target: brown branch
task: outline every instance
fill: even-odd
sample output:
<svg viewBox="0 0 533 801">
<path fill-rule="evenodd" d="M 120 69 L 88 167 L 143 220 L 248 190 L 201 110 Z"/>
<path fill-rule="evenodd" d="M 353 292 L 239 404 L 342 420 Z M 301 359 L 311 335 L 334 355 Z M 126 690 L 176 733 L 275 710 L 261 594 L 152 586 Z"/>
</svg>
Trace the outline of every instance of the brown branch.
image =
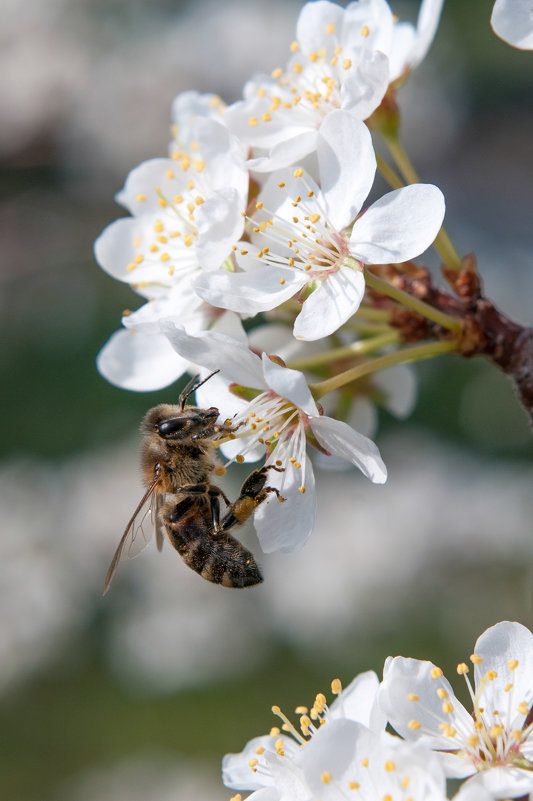
<svg viewBox="0 0 533 801">
<path fill-rule="evenodd" d="M 463 270 L 455 271 L 443 267 L 443 274 L 453 293 L 435 286 L 428 269 L 412 264 L 402 265 L 402 270 L 393 264 L 373 269 L 396 286 L 462 322 L 464 328 L 456 351 L 465 358 L 484 355 L 500 368 L 513 382 L 519 399 L 533 424 L 533 329 L 514 322 L 498 311 L 492 302 L 483 295 L 481 280 L 476 270 L 475 259 L 472 254 L 463 259 Z M 383 297 L 372 293 L 380 305 L 392 305 L 392 324 L 400 331 L 403 341 L 410 343 L 435 338 L 443 340 L 450 338 L 450 332 L 418 314 Z"/>
</svg>

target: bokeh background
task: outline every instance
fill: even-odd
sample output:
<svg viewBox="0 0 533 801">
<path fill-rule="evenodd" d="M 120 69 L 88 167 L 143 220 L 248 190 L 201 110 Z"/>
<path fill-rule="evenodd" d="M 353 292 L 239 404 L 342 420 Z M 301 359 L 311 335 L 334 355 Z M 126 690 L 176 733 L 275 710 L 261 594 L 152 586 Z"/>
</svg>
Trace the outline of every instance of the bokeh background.
<svg viewBox="0 0 533 801">
<path fill-rule="evenodd" d="M 289 0 L 0 0 L 0 225 L 2 236 L 0 287 L 1 450 L 0 623 L 0 798 L 12 801 L 171 801 L 229 798 L 219 779 L 220 757 L 273 726 L 270 706 L 307 704 L 338 675 L 346 684 L 359 670 L 379 669 L 389 653 L 430 658 L 452 671 L 485 627 L 506 618 L 532 625 L 532 437 L 507 381 L 484 361 L 462 362 L 450 356 L 417 368 L 420 400 L 408 424 L 381 415 L 378 442 L 391 473 L 387 486 L 375 488 L 354 471 L 318 475 L 319 517 L 315 534 L 300 555 L 263 557 L 265 585 L 242 593 L 211 586 L 186 569 L 167 547 L 162 557 L 150 549 L 120 571 L 108 596 L 101 598 L 102 581 L 112 553 L 142 490 L 137 465 L 139 419 L 152 404 L 175 400 L 180 387 L 139 395 L 111 387 L 95 372 L 94 357 L 134 299 L 130 291 L 101 272 L 92 258 L 92 242 L 104 226 L 123 212 L 112 202 L 128 171 L 140 161 L 166 152 L 170 102 L 183 89 L 218 92 L 228 103 L 238 98 L 248 75 L 284 63 L 300 4 Z M 461 253 L 476 251 L 489 293 L 508 315 L 532 324 L 533 271 L 531 240 L 532 55 L 507 47 L 490 32 L 488 0 L 448 0 L 432 52 L 402 92 L 406 143 L 424 179 L 439 184 L 448 199 L 447 227 Z M 417 2 L 394 7 L 413 19 Z M 251 531 L 245 541 L 257 549 Z"/>
</svg>

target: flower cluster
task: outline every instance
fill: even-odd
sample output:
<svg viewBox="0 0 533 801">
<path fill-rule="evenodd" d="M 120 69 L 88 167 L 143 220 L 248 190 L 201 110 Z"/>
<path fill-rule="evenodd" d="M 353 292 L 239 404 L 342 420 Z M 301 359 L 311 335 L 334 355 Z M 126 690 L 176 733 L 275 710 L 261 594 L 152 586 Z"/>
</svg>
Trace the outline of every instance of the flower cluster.
<svg viewBox="0 0 533 801">
<path fill-rule="evenodd" d="M 131 214 L 108 225 L 94 245 L 97 262 L 113 277 L 128 284 L 146 302 L 122 316 L 122 328 L 113 334 L 98 356 L 99 371 L 115 385 L 136 391 L 164 388 L 188 372 L 221 369 L 220 378 L 209 383 L 209 407 L 215 402 L 224 417 L 236 416 L 237 442 L 219 442 L 228 459 L 249 460 L 263 458 L 281 468 L 272 479 L 288 502 L 281 511 L 271 498 L 255 512 L 255 522 L 264 550 L 293 550 L 303 545 L 314 523 L 313 470 L 305 449 L 308 443 L 334 465 L 338 456 L 356 465 L 372 482 L 384 482 L 387 473 L 375 444 L 365 436 L 372 426 L 361 423 L 365 434 L 356 432 L 360 410 L 378 404 L 403 417 L 412 406 L 413 387 L 401 363 L 413 358 L 398 351 L 399 335 L 391 320 L 399 296 L 389 271 L 414 269 L 411 261 L 432 245 L 444 219 L 444 198 L 437 186 L 393 178 L 391 191 L 368 202 L 378 165 L 371 131 L 383 131 L 395 118 L 397 89 L 427 53 L 438 24 L 443 0 L 422 0 L 416 26 L 399 21 L 384 0 L 356 0 L 344 8 L 326 0 L 305 3 L 285 65 L 247 81 L 241 100 L 227 107 L 217 96 L 187 92 L 174 99 L 169 157 L 149 159 L 131 172 L 116 199 Z M 377 371 L 393 366 L 388 378 Z"/>
<path fill-rule="evenodd" d="M 342 692 L 339 680 L 332 681 L 332 691 L 339 697 L 328 707 L 325 695 L 319 692 L 311 708 L 296 707 L 299 724 L 295 725 L 275 706 L 272 711 L 283 721 L 281 727 L 274 727 L 268 735 L 252 739 L 241 753 L 227 755 L 223 762 L 223 781 L 229 788 L 253 793 L 249 798 L 260 801 L 300 801 L 341 799 L 439 801 L 446 799 L 446 778 L 465 779 L 455 799 L 485 801 L 506 797 L 515 798 L 533 793 L 533 633 L 519 623 L 501 622 L 480 636 L 470 657 L 474 673 L 473 685 L 468 679 L 469 665 L 461 662 L 456 671 L 466 679 L 473 706 L 472 714 L 459 702 L 441 669 L 429 662 L 399 657 L 387 659 L 382 682 L 371 672 L 361 674 Z M 388 722 L 401 736 L 391 735 L 385 729 Z"/>
</svg>

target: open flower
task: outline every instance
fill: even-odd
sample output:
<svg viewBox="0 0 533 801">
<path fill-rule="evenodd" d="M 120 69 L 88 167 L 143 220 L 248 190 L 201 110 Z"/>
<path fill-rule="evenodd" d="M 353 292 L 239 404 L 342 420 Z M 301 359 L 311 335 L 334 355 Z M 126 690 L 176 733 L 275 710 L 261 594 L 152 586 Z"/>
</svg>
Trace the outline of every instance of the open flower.
<svg viewBox="0 0 533 801">
<path fill-rule="evenodd" d="M 162 322 L 162 328 L 179 355 L 209 370 L 220 369 L 223 378 L 238 385 L 241 401 L 213 379 L 208 388 L 209 404 L 217 406 L 226 417 L 233 414 L 232 423 L 237 429 L 233 439 L 225 445 L 231 461 L 255 460 L 266 454 L 266 464 L 281 468 L 280 472 L 272 470 L 269 476 L 269 484 L 277 488 L 286 501 L 281 505 L 272 497 L 260 505 L 253 516 L 262 549 L 267 553 L 277 550 L 292 552 L 302 547 L 313 529 L 315 520 L 315 486 L 312 466 L 305 449 L 309 442 L 325 453 L 342 457 L 355 465 L 374 483 L 383 483 L 386 479 L 386 469 L 375 444 L 343 422 L 321 415 L 302 373 L 284 367 L 264 353 L 261 358 L 250 351 L 246 345 L 221 334 L 206 332 L 190 335 L 174 322 Z"/>
<path fill-rule="evenodd" d="M 243 272 L 233 273 L 224 271 L 196 277 L 194 286 L 199 295 L 212 305 L 249 315 L 272 309 L 296 295 L 303 306 L 294 323 L 294 335 L 300 339 L 315 340 L 333 333 L 357 311 L 365 291 L 363 263 L 403 262 L 420 254 L 432 243 L 440 228 L 444 215 L 444 197 L 434 185 L 414 184 L 388 193 L 371 205 L 363 214 L 359 213 L 373 183 L 376 164 L 370 133 L 364 124 L 341 110 L 329 115 L 320 130 L 318 152 L 321 187 L 301 168 L 280 171 L 271 175 L 256 205 L 257 213 L 251 221 L 252 243 L 242 242 L 236 247 L 236 261 Z"/>
<path fill-rule="evenodd" d="M 223 761 L 223 780 L 226 786 L 240 790 L 256 790 L 249 798 L 259 801 L 307 801 L 318 798 L 328 801 L 344 801 L 347 797 L 369 801 L 381 801 L 385 798 L 407 799 L 412 798 L 428 801 L 445 801 L 444 775 L 436 759 L 423 747 L 407 743 L 384 732 L 384 720 L 379 716 L 372 721 L 368 710 L 376 710 L 375 701 L 378 679 L 372 672 L 359 675 L 328 709 L 324 694 L 318 693 L 312 707 L 297 707 L 296 711 L 300 716 L 297 727 L 275 706 L 273 711 L 283 722 L 284 735 L 277 726 L 268 735 L 252 739 L 240 754 L 228 754 Z M 334 680 L 331 685 L 334 692 L 340 692 L 340 681 Z"/>
<path fill-rule="evenodd" d="M 503 622 L 488 629 L 478 640 L 470 659 L 474 667 L 474 685 L 468 681 L 469 667 L 464 663 L 458 665 L 457 672 L 466 677 L 473 704 L 473 715 L 457 700 L 448 681 L 443 677 L 442 670 L 431 663 L 402 657 L 389 658 L 385 664 L 383 681 L 380 693 L 380 702 L 392 725 L 406 739 L 422 739 L 426 745 L 437 751 L 448 776 L 460 778 L 471 776 L 496 797 L 516 797 L 533 792 L 533 634 L 519 623 Z"/>
<path fill-rule="evenodd" d="M 417 27 L 397 20 L 385 0 L 358 0 L 349 4 L 345 9 L 335 3 L 320 0 L 304 4 L 298 19 L 295 40 L 291 45 L 292 54 L 285 68 L 276 69 L 270 75 L 256 76 L 244 86 L 244 99 L 228 107 L 224 112 L 224 120 L 242 142 L 253 148 L 268 151 L 249 161 L 250 168 L 261 172 L 277 170 L 295 163 L 317 149 L 319 128 L 333 110 L 342 109 L 360 120 L 367 119 L 380 104 L 389 84 L 422 60 L 430 45 L 437 27 L 443 0 L 424 0 L 421 6 Z"/>
</svg>

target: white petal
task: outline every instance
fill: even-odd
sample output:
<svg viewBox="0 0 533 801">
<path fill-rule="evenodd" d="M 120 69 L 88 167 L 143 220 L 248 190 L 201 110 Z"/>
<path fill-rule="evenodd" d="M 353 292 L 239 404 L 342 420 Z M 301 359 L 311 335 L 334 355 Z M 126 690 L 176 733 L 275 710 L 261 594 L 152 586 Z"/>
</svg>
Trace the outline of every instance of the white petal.
<svg viewBox="0 0 533 801">
<path fill-rule="evenodd" d="M 378 449 L 374 442 L 355 431 L 350 426 L 343 422 L 325 416 L 311 419 L 310 424 L 314 434 L 320 445 L 332 454 L 349 460 L 356 466 L 374 483 L 385 483 L 387 476 L 387 470 L 382 460 Z"/>
<path fill-rule="evenodd" d="M 300 371 L 284 367 L 271 360 L 266 353 L 263 353 L 262 358 L 264 376 L 266 384 L 277 394 L 281 397 L 289 400 L 297 407 L 309 415 L 314 416 L 318 416 L 318 409 L 309 389 L 305 376 Z"/>
<path fill-rule="evenodd" d="M 474 721 L 462 704 L 458 701 L 450 684 L 444 676 L 434 678 L 432 674 L 436 666 L 428 661 L 397 657 L 387 659 L 384 667 L 382 683 L 379 692 L 379 702 L 390 723 L 401 736 L 408 740 L 417 740 L 421 738 L 432 748 L 448 750 L 452 747 L 461 748 L 463 743 L 470 734 L 474 734 Z M 453 741 L 444 735 L 439 727 L 440 722 L 448 724 L 461 733 L 461 737 Z M 442 709 L 442 700 L 438 697 L 436 691 L 439 687 L 446 693 L 446 698 L 453 708 L 451 713 L 444 713 Z M 412 720 L 417 720 L 421 725 L 419 729 L 411 729 L 408 724 Z M 409 700 L 416 696 L 419 700 Z"/>
<path fill-rule="evenodd" d="M 501 714 L 510 709 L 511 717 L 506 721 L 509 729 L 521 729 L 526 716 L 518 713 L 518 704 L 525 701 L 531 709 L 533 702 L 533 633 L 520 623 L 503 621 L 487 629 L 476 642 L 475 653 L 482 657 L 483 662 L 475 667 L 475 677 L 477 687 L 488 671 L 494 671 L 497 677 L 486 683 L 483 690 L 483 706 L 499 710 Z M 508 664 L 510 660 L 518 660 L 518 665 L 514 670 L 510 670 Z M 512 684 L 512 696 L 504 690 L 508 684 Z"/>
<path fill-rule="evenodd" d="M 244 226 L 244 219 L 242 215 L 244 208 L 241 197 L 235 189 L 229 188 L 218 192 L 211 197 L 206 199 L 199 208 L 196 215 L 196 223 L 198 231 L 198 237 L 196 248 L 199 263 L 204 270 L 211 271 L 219 269 L 230 253 L 233 245 L 240 239 Z"/>
<path fill-rule="evenodd" d="M 156 191 L 157 187 L 166 197 L 173 197 L 176 193 L 176 184 L 165 176 L 168 170 L 174 171 L 177 167 L 173 159 L 163 158 L 156 158 L 145 161 L 132 170 L 129 174 L 122 190 L 119 191 L 115 197 L 116 201 L 126 208 L 133 214 L 146 214 L 160 211 L 160 195 Z"/>
<path fill-rule="evenodd" d="M 132 262 L 136 254 L 134 246 L 134 240 L 138 233 L 138 223 L 134 218 L 126 217 L 116 220 L 108 225 L 94 242 L 94 253 L 96 261 L 108 274 L 117 279 L 123 281 L 135 280 L 127 270 L 127 265 Z"/>
<path fill-rule="evenodd" d="M 332 718 L 342 717 L 361 723 L 376 732 L 384 730 L 387 722 L 386 717 L 377 704 L 377 698 L 379 686 L 379 679 L 374 671 L 367 671 L 357 676 L 341 693 L 329 708 L 329 713 Z"/>
<path fill-rule="evenodd" d="M 330 275 L 307 297 L 303 304 L 302 309 L 295 321 L 293 332 L 296 338 L 306 340 L 316 340 L 327 336 L 335 331 L 342 325 L 357 311 L 364 295 L 365 286 L 364 275 L 360 270 L 342 266 L 338 272 Z"/>
<path fill-rule="evenodd" d="M 161 322 L 161 329 L 167 337 L 170 343 L 179 354 L 193 363 L 204 367 L 210 370 L 220 369 L 223 376 L 232 382 L 249 387 L 265 389 L 261 360 L 243 344 L 222 334 L 211 332 L 201 332 L 196 335 L 189 335 L 184 328 L 167 319 Z"/>
<path fill-rule="evenodd" d="M 349 111 L 360 119 L 367 119 L 376 109 L 380 105 L 389 84 L 390 74 L 389 59 L 382 52 L 365 50 L 357 67 L 352 69 L 341 87 L 341 107 Z"/>
<path fill-rule="evenodd" d="M 495 33 L 506 42 L 519 49 L 533 49 L 533 3 L 529 0 L 496 0 L 491 17 L 491 25 Z"/>
<path fill-rule="evenodd" d="M 100 373 L 111 383 L 119 387 L 135 391 L 151 391 L 168 386 L 187 371 L 189 362 L 175 353 L 165 336 L 158 334 L 135 333 L 124 330 L 118 330 L 111 337 L 97 356 L 97 366 Z"/>
<path fill-rule="evenodd" d="M 340 32 L 342 28 L 344 9 L 337 4 L 326 0 L 318 0 L 314 2 L 307 2 L 303 7 L 299 15 L 296 28 L 296 38 L 303 53 L 317 52 L 326 47 L 328 43 L 333 41 L 335 46 L 338 42 L 336 36 L 325 32 L 329 25 L 333 25 L 335 32 Z"/>
<path fill-rule="evenodd" d="M 410 54 L 409 61 L 411 67 L 417 66 L 423 59 L 427 53 L 434 39 L 440 20 L 444 0 L 422 0 L 417 21 L 416 40 Z"/>
<path fill-rule="evenodd" d="M 280 503 L 273 494 L 259 506 L 254 515 L 254 523 L 262 550 L 267 554 L 281 549 L 284 553 L 292 553 L 301 549 L 314 528 L 316 513 L 316 497 L 314 476 L 310 461 L 306 455 L 305 475 L 306 479 L 306 491 L 303 493 L 299 491 L 301 480 L 301 468 L 295 468 L 288 462 L 284 473 L 270 471 L 268 485 L 279 488 L 287 501 Z"/>
<path fill-rule="evenodd" d="M 327 786 L 322 777 L 325 772 L 329 773 L 338 781 L 338 788 L 343 785 L 348 786 L 348 782 L 340 782 L 351 763 L 356 752 L 356 746 L 360 729 L 360 725 L 353 721 L 345 719 L 330 720 L 314 735 L 310 742 L 306 744 L 302 760 L 304 774 L 312 792 L 311 798 L 336 798 L 343 799 L 348 796 L 337 789 L 328 796 L 325 792 Z"/>
<path fill-rule="evenodd" d="M 270 172 L 287 167 L 304 158 L 315 150 L 317 145 L 317 132 L 315 128 L 309 129 L 302 126 L 294 135 L 274 145 L 267 156 L 260 156 L 249 160 L 247 163 L 248 168 L 252 171 L 261 173 Z"/>
<path fill-rule="evenodd" d="M 472 781 L 481 783 L 483 787 L 491 793 L 494 798 L 515 798 L 521 796 L 526 796 L 533 792 L 533 771 L 507 766 L 499 766 L 481 772 Z"/>
<path fill-rule="evenodd" d="M 441 191 L 433 185 L 421 184 L 413 184 L 388 193 L 373 204 L 354 224 L 349 247 L 352 255 L 366 263 L 375 263 L 402 262 L 420 255 L 434 240 L 442 224 L 445 208 L 444 198 Z"/>
<path fill-rule="evenodd" d="M 237 790 L 253 790 L 274 784 L 272 778 L 264 772 L 253 772 L 249 764 L 250 759 L 257 757 L 256 748 L 262 748 L 266 751 L 274 751 L 274 743 L 272 737 L 265 735 L 253 739 L 248 742 L 242 752 L 225 755 L 222 761 L 222 780 L 225 786 Z M 287 746 L 291 751 L 291 745 L 289 739 L 284 737 L 287 742 Z"/>
<path fill-rule="evenodd" d="M 349 111 L 336 110 L 327 115 L 319 130 L 317 149 L 321 187 L 327 203 L 328 220 L 337 231 L 341 231 L 353 221 L 359 212 L 373 184 L 376 168 L 376 161 L 370 133 L 366 125 Z"/>
<path fill-rule="evenodd" d="M 207 274 L 199 274 L 193 285 L 198 295 L 213 306 L 252 316 L 257 313 L 275 308 L 298 292 L 306 281 L 306 277 L 296 271 L 268 265 L 260 269 L 239 273 L 232 273 L 222 270 Z"/>
</svg>

